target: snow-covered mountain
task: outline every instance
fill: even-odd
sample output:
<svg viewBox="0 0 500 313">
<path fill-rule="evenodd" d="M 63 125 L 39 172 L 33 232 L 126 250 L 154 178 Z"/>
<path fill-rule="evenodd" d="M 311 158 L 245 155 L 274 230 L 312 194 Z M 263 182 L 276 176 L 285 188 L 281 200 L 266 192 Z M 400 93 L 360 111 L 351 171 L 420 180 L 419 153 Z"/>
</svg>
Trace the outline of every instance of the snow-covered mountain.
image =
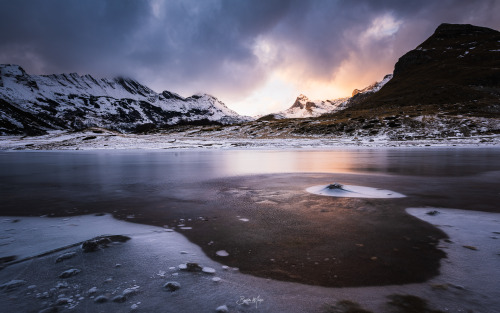
<svg viewBox="0 0 500 313">
<path fill-rule="evenodd" d="M 29 75 L 19 65 L 0 65 L 0 134 L 39 134 L 49 130 L 72 129 L 76 130 L 91 127 L 102 127 L 125 132 L 148 129 L 183 123 L 210 123 L 231 124 L 251 120 L 251 118 L 238 115 L 213 96 L 202 94 L 184 98 L 172 92 L 166 91 L 158 93 L 132 79 L 119 77 L 112 79 L 97 79 L 89 75 L 81 76 L 75 73 L 55 75 Z"/>
<path fill-rule="evenodd" d="M 282 115 L 286 118 L 295 118 L 316 117 L 321 115 L 325 113 L 341 110 L 343 103 L 350 98 L 341 98 L 333 100 L 316 100 L 312 101 L 305 95 L 301 94 L 296 100 L 292 106 L 288 109 L 284 111 L 276 113 Z"/>
<path fill-rule="evenodd" d="M 384 77 L 380 82 L 376 82 L 371 85 L 368 86 L 363 89 L 359 90 L 360 89 L 355 89 L 352 93 L 352 97 L 353 97 L 358 94 L 363 94 L 374 93 L 378 91 L 388 82 L 392 79 L 393 75 L 392 74 L 388 74 L 384 76 Z"/>
<path fill-rule="evenodd" d="M 350 106 L 358 98 L 377 92 L 392 78 L 392 74 L 388 74 L 382 80 L 360 90 L 356 88 L 353 92 L 351 97 L 341 98 L 330 100 L 311 100 L 306 96 L 302 94 L 297 97 L 295 103 L 288 109 L 277 113 L 271 114 L 276 118 L 299 118 L 316 117 L 328 113 L 334 113 L 342 110 Z"/>
</svg>

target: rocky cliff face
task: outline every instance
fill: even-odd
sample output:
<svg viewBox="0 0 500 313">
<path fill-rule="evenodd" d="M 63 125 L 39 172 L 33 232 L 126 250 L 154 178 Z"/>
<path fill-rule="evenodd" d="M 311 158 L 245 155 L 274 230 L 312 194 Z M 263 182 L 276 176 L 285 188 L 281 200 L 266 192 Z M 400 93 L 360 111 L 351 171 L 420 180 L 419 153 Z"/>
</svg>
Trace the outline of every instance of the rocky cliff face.
<svg viewBox="0 0 500 313">
<path fill-rule="evenodd" d="M 421 44 L 401 57 L 395 65 L 393 77 L 383 89 L 353 106 L 349 111 L 362 110 L 372 110 L 379 113 L 392 111 L 403 112 L 411 112 L 419 110 L 424 110 L 429 113 L 437 113 L 441 111 L 457 114 L 469 114 L 488 117 L 500 114 L 500 32 L 487 28 L 470 25 L 442 24 L 436 30 L 433 35 Z"/>
<path fill-rule="evenodd" d="M 206 123 L 231 124 L 249 120 L 249 118 L 240 116 L 214 97 L 206 94 L 184 98 L 172 92 L 166 91 L 158 93 L 132 79 L 119 77 L 112 79 L 97 79 L 89 75 L 81 76 L 75 73 L 69 74 L 36 76 L 27 74 L 19 65 L 0 65 L 0 134 L 40 134 L 50 130 L 75 130 L 97 126 L 125 132 L 132 131 L 141 131 L 171 125 L 187 123 L 201 124 Z"/>
</svg>

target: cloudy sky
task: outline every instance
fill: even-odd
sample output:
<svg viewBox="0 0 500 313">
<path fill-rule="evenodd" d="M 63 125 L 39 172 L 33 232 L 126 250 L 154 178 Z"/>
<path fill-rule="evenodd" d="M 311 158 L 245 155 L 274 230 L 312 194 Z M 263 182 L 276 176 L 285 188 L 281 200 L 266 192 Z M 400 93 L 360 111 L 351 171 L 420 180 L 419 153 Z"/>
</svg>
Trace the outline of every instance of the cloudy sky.
<svg viewBox="0 0 500 313">
<path fill-rule="evenodd" d="M 44 1 L 0 0 L 0 63 L 16 63 L 32 74 L 45 74 L 74 72 L 100 77 L 129 76 L 157 91 L 168 90 L 187 96 L 200 92 L 212 94 L 241 114 L 253 115 L 273 112 L 288 108 L 299 94 L 303 93 L 311 99 L 330 99 L 349 96 L 354 88 L 362 88 L 392 72 L 394 64 L 401 55 L 414 48 L 429 36 L 440 23 L 468 23 L 500 30 L 500 1 L 446 0 L 382 0 L 378 1 L 358 0 L 246 0 L 135 0 L 48 0 Z"/>
</svg>

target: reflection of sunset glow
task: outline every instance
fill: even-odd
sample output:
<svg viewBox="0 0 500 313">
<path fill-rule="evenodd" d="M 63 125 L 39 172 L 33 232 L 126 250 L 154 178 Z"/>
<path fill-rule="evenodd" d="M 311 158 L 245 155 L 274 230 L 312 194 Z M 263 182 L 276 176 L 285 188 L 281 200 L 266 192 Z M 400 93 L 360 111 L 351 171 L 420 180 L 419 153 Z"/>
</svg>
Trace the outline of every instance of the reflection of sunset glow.
<svg viewBox="0 0 500 313">
<path fill-rule="evenodd" d="M 227 165 L 225 169 L 229 175 L 239 175 L 261 173 L 280 173 L 295 172 L 352 173 L 355 166 L 352 162 L 353 156 L 356 152 L 344 151 L 337 151 L 333 152 L 323 151 L 316 151 L 312 153 L 305 151 L 274 151 L 270 152 L 258 151 L 233 151 L 229 154 L 223 155 L 231 158 L 223 164 Z"/>
</svg>

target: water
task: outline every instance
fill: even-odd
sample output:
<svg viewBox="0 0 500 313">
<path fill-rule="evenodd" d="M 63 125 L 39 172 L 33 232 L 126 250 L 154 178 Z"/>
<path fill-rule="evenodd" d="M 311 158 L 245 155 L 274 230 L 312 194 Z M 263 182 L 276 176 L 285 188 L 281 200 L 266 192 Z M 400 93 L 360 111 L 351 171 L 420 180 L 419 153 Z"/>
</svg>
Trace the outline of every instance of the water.
<svg viewBox="0 0 500 313">
<path fill-rule="evenodd" d="M 3 214 L 16 212 L 25 213 L 49 209 L 55 211 L 63 209 L 67 211 L 94 208 L 101 205 L 118 206 L 129 201 L 135 204 L 169 198 L 196 200 L 204 190 L 193 190 L 199 182 L 222 177 L 279 173 L 328 173 L 390 175 L 413 177 L 447 177 L 458 180 L 462 177 L 490 174 L 498 178 L 500 169 L 500 149 L 373 149 L 322 151 L 196 151 L 174 152 L 118 151 L 72 152 L 5 152 L 0 154 L 0 194 Z"/>
</svg>

